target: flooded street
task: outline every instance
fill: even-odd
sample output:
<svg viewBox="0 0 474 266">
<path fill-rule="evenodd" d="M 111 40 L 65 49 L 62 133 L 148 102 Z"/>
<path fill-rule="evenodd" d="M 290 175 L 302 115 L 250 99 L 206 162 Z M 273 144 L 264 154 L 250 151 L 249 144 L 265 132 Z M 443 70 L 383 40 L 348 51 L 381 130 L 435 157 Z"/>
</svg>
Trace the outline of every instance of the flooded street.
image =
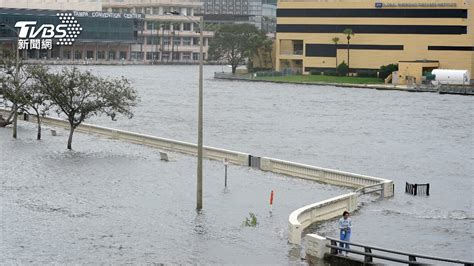
<svg viewBox="0 0 474 266">
<path fill-rule="evenodd" d="M 66 151 L 66 133 L 56 138 L 47 135 L 39 144 L 35 141 L 34 125 L 21 123 L 18 141 L 11 140 L 11 129 L 0 128 L 2 239 L 0 247 L 6 262 L 69 263 L 274 263 L 285 264 L 299 262 L 299 254 L 287 244 L 287 223 L 290 212 L 304 205 L 345 193 L 346 189 L 261 172 L 243 167 L 230 167 L 229 192 L 223 189 L 223 165 L 219 162 L 205 161 L 204 214 L 195 215 L 195 158 L 173 153 L 174 162 L 160 162 L 157 150 L 80 134 L 75 135 L 73 152 Z M 222 70 L 222 66 L 205 66 L 204 99 L 204 144 L 211 146 L 378 177 L 395 180 L 395 197 L 384 201 L 368 202 L 353 216 L 354 228 L 351 241 L 417 253 L 473 260 L 472 245 L 474 241 L 474 136 L 474 103 L 472 97 L 303 85 L 222 81 L 212 79 L 213 72 Z M 112 77 L 125 76 L 132 81 L 142 99 L 132 120 L 121 118 L 115 122 L 102 118 L 95 118 L 86 122 L 195 143 L 197 139 L 197 66 L 82 66 L 96 73 Z M 404 193 L 405 183 L 431 183 L 431 196 L 415 197 Z M 256 212 L 260 225 L 256 228 L 242 227 L 242 222 L 249 212 Z M 334 237 L 338 234 L 334 222 L 318 225 L 318 231 Z M 271 189 L 275 189 L 277 203 L 273 217 L 268 214 L 268 197 Z"/>
<path fill-rule="evenodd" d="M 168 263 L 189 264 L 198 262 L 215 264 L 230 263 L 279 263 L 300 262 L 299 253 L 291 251 L 291 246 L 287 244 L 287 216 L 289 212 L 309 202 L 341 194 L 348 190 L 289 177 L 284 177 L 242 167 L 229 166 L 228 189 L 224 189 L 224 168 L 221 162 L 205 160 L 204 201 L 204 211 L 199 216 L 195 210 L 196 189 L 195 158 L 178 154 L 170 154 L 171 162 L 162 162 L 156 149 L 79 134 L 74 139 L 75 151 L 66 151 L 67 131 L 60 131 L 56 138 L 46 134 L 43 141 L 35 141 L 34 124 L 20 123 L 19 139 L 13 142 L 10 129 L 0 128 L 0 137 L 2 168 L 0 197 L 2 209 L 0 250 L 3 263 L 69 264 L 134 263 Z M 250 212 L 256 213 L 259 224 L 256 228 L 241 225 Z M 276 193 L 273 215 L 269 214 L 268 198 L 272 188 Z"/>
</svg>

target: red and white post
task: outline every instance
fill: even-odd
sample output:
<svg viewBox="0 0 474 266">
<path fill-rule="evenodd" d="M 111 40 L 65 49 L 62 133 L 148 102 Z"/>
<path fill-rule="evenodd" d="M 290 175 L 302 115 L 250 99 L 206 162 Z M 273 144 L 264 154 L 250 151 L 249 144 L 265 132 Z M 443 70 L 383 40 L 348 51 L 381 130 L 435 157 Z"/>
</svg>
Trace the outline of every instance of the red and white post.
<svg viewBox="0 0 474 266">
<path fill-rule="evenodd" d="M 270 196 L 270 212 L 274 211 L 273 210 L 273 202 L 274 196 L 274 192 L 272 189 Z"/>
</svg>

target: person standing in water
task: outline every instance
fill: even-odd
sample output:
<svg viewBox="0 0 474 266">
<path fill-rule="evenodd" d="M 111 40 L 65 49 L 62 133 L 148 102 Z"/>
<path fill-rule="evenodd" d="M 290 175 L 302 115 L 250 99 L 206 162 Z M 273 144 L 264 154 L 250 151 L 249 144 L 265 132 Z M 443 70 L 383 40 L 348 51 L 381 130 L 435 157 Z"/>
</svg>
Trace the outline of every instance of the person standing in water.
<svg viewBox="0 0 474 266">
<path fill-rule="evenodd" d="M 340 218 L 338 222 L 340 231 L 340 240 L 349 242 L 351 234 L 352 222 L 350 218 L 350 214 L 347 210 L 343 212 L 343 217 Z M 348 249 L 350 248 L 349 244 L 345 243 L 340 243 L 340 247 Z M 343 251 L 340 251 L 340 255 L 344 253 Z M 346 257 L 348 253 L 346 250 L 345 255 Z"/>
</svg>

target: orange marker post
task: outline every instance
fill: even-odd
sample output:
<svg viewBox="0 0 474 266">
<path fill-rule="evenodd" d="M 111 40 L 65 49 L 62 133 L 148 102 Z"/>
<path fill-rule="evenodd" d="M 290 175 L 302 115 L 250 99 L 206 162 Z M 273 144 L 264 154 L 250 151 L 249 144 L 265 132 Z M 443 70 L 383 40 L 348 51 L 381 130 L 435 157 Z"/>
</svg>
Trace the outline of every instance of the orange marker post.
<svg viewBox="0 0 474 266">
<path fill-rule="evenodd" d="M 274 195 L 274 191 L 272 189 L 270 196 L 270 212 L 272 212 L 273 202 Z"/>
</svg>

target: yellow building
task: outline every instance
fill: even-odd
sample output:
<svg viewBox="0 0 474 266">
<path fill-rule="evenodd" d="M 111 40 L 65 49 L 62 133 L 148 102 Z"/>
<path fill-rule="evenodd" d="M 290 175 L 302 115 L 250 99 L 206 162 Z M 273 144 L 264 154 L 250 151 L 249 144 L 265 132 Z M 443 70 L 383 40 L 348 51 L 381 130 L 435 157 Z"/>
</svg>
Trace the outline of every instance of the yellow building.
<svg viewBox="0 0 474 266">
<path fill-rule="evenodd" d="M 400 64 L 399 84 L 406 84 L 409 78 L 416 83 L 421 82 L 421 71 L 428 71 L 434 68 L 470 70 L 471 76 L 474 70 L 474 0 L 304 0 L 280 0 L 278 4 L 277 17 L 276 52 L 276 70 L 288 68 L 299 69 L 305 74 L 315 71 L 335 70 L 336 62 L 350 62 L 351 72 L 379 69 L 381 65 Z M 349 60 L 348 58 L 347 39 L 343 33 L 344 29 L 351 29 L 354 34 L 350 40 Z M 340 38 L 337 46 L 332 39 L 336 37 Z"/>
</svg>

